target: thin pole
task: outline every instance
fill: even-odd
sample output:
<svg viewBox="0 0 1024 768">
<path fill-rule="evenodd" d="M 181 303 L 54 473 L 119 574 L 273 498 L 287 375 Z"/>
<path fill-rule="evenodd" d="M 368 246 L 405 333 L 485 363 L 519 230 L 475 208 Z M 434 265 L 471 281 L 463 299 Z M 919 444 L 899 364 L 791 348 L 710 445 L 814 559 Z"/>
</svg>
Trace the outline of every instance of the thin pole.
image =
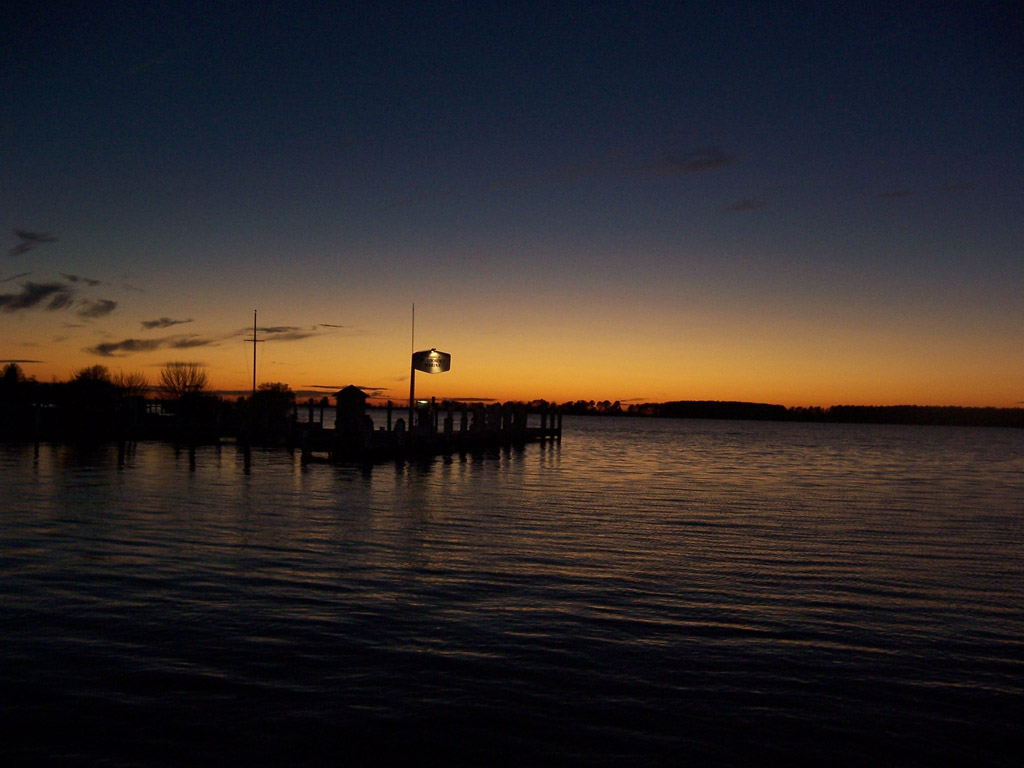
<svg viewBox="0 0 1024 768">
<path fill-rule="evenodd" d="M 413 361 L 413 356 L 415 352 L 415 305 L 413 301 L 412 307 L 411 340 L 410 367 L 410 389 L 408 419 L 408 430 L 411 432 L 413 426 L 415 381 L 415 369 Z"/>
<path fill-rule="evenodd" d="M 257 338 L 257 312 L 254 308 L 253 336 L 251 340 L 248 339 L 244 341 L 253 343 L 253 360 L 252 383 L 252 394 L 255 395 L 256 391 L 257 365 L 257 354 L 256 345 L 264 341 Z"/>
<path fill-rule="evenodd" d="M 257 350 L 256 352 L 257 344 L 257 310 L 254 309 L 253 340 L 253 373 L 252 394 L 255 395 L 256 389 L 256 359 Z"/>
</svg>

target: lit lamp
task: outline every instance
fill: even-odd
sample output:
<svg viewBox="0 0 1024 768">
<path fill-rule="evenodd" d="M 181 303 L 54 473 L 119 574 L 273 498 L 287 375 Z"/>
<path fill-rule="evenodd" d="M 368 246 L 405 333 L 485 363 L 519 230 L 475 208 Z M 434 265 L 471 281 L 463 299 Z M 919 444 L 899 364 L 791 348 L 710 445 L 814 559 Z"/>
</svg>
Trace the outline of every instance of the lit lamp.
<svg viewBox="0 0 1024 768">
<path fill-rule="evenodd" d="M 451 355 L 433 348 L 429 350 L 413 352 L 411 360 L 409 410 L 409 427 L 412 428 L 414 423 L 413 419 L 415 403 L 415 371 L 419 371 L 430 374 L 435 374 L 449 371 L 451 366 Z"/>
</svg>

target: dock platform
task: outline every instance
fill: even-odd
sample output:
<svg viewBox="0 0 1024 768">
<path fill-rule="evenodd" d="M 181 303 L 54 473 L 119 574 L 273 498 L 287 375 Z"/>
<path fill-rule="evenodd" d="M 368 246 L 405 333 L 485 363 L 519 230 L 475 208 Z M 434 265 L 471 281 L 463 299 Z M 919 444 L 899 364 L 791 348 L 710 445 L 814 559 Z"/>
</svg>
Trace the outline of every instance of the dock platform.
<svg viewBox="0 0 1024 768">
<path fill-rule="evenodd" d="M 562 433 L 562 413 L 553 409 L 530 413 L 524 406 L 501 405 L 462 407 L 458 413 L 450 406 L 442 419 L 440 411 L 433 404 L 416 412 L 416 424 L 409 430 L 403 418 L 394 419 L 391 407 L 387 412 L 387 424 L 375 428 L 371 418 L 361 412 L 358 419 L 348 417 L 340 407 L 335 427 L 331 429 L 315 422 L 295 422 L 293 444 L 301 450 L 303 462 L 378 463 L 409 458 L 471 453 L 508 446 L 523 446 L 530 443 L 560 442 Z"/>
</svg>

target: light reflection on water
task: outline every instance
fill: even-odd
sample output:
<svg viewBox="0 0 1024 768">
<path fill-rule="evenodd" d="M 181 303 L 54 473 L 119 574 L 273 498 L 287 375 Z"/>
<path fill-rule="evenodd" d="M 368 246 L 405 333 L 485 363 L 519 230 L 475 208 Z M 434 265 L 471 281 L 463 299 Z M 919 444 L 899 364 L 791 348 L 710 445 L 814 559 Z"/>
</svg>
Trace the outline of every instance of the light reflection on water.
<svg viewBox="0 0 1024 768">
<path fill-rule="evenodd" d="M 411 749 L 425 762 L 513 763 L 537 757 L 596 764 L 630 761 L 810 759 L 1010 762 L 1017 748 L 1024 674 L 1024 578 L 1021 571 L 1024 434 L 1015 430 L 567 418 L 563 444 L 373 468 L 303 465 L 290 452 L 254 452 L 249 467 L 235 448 L 199 448 L 193 457 L 164 444 L 141 444 L 120 459 L 115 448 L 0 446 L 0 473 L 8 502 L 0 520 L 5 653 L 11 667 L 4 716 L 23 731 L 46 724 L 51 739 L 13 741 L 14 754 L 66 763 L 184 761 L 200 755 L 199 745 L 256 763 L 278 764 L 294 752 L 302 764 L 379 761 Z"/>
</svg>

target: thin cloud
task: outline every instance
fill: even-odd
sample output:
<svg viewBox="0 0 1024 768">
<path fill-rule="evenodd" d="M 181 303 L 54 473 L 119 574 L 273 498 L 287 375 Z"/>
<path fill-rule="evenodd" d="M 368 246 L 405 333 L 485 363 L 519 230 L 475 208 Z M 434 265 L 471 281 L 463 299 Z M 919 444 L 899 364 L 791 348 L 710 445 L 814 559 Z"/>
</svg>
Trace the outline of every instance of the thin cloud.
<svg viewBox="0 0 1024 768">
<path fill-rule="evenodd" d="M 45 361 L 33 359 L 10 359 L 0 359 L 0 364 L 16 363 L 17 364 L 35 364 L 42 363 Z"/>
<path fill-rule="evenodd" d="M 763 201 L 755 199 L 745 199 L 743 200 L 737 201 L 729 205 L 724 209 L 728 212 L 744 212 L 757 210 L 765 208 L 766 205 Z"/>
<path fill-rule="evenodd" d="M 62 283 L 35 283 L 30 281 L 23 284 L 21 292 L 13 294 L 0 294 L 0 307 L 4 312 L 9 313 L 41 307 L 49 311 L 65 309 L 73 304 L 75 296 L 74 289 Z"/>
<path fill-rule="evenodd" d="M 52 311 L 68 309 L 73 306 L 75 302 L 73 293 L 69 292 L 62 292 L 53 296 L 46 308 L 47 310 Z"/>
<path fill-rule="evenodd" d="M 158 318 L 160 319 L 141 321 L 142 329 L 149 330 L 160 328 L 160 329 L 193 322 L 192 318 L 182 320 L 165 317 Z"/>
<path fill-rule="evenodd" d="M 260 327 L 256 329 L 258 335 L 262 335 L 261 341 L 295 341 L 323 335 L 323 331 L 318 330 L 320 325 L 307 327 L 291 326 L 276 326 Z M 251 339 L 253 330 L 251 327 L 237 331 L 234 335 Z"/>
<path fill-rule="evenodd" d="M 594 161 L 571 165 L 542 173 L 502 180 L 464 190 L 441 190 L 419 194 L 385 205 L 386 210 L 435 200 L 455 199 L 483 192 L 531 189 L 576 182 L 592 178 L 609 177 L 659 177 L 698 174 L 730 166 L 740 161 L 740 156 L 728 153 L 715 146 L 708 146 L 677 155 L 669 154 L 652 162 L 641 163 Z"/>
<path fill-rule="evenodd" d="M 112 300 L 102 299 L 97 301 L 87 300 L 83 300 L 80 304 L 80 308 L 77 314 L 82 317 L 89 318 L 99 318 L 108 315 L 114 311 L 117 306 L 117 302 Z"/>
<path fill-rule="evenodd" d="M 40 233 L 23 230 L 14 230 L 15 234 L 21 239 L 25 241 L 41 244 L 56 242 L 57 238 L 46 233 Z"/>
<path fill-rule="evenodd" d="M 179 358 L 174 360 L 169 360 L 161 363 L 161 366 L 179 366 L 183 364 L 194 365 L 200 368 L 207 368 L 207 363 L 203 361 L 196 361 L 192 360 L 188 361 L 183 361 Z"/>
<path fill-rule="evenodd" d="M 294 341 L 308 338 L 319 335 L 315 326 L 311 328 L 306 328 L 290 326 L 261 327 L 257 331 L 264 334 L 265 340 L 276 341 Z"/>
<path fill-rule="evenodd" d="M 258 331 L 261 331 L 266 334 L 282 334 L 295 332 L 301 330 L 299 327 L 287 326 L 277 326 L 275 327 L 268 327 L 258 328 Z"/>
<path fill-rule="evenodd" d="M 150 340 L 136 339 L 127 339 L 117 342 L 103 342 L 94 347 L 86 348 L 87 352 L 106 357 L 122 356 L 129 353 L 153 351 L 165 345 L 163 340 L 157 339 Z"/>
<path fill-rule="evenodd" d="M 186 349 L 198 347 L 202 347 L 214 345 L 218 343 L 216 340 L 203 338 L 196 336 L 189 336 L 187 337 L 176 337 L 168 343 L 169 347 L 179 349 Z"/>
<path fill-rule="evenodd" d="M 152 339 L 141 339 L 131 338 L 113 342 L 103 342 L 85 350 L 90 353 L 105 357 L 122 357 L 134 353 L 155 351 L 162 348 L 187 349 L 216 345 L 219 341 L 193 336 L 176 335 Z"/>
<path fill-rule="evenodd" d="M 20 278 L 28 276 L 32 274 L 32 270 L 14 275 L 8 278 L 0 279 L 0 283 L 11 282 Z"/>
<path fill-rule="evenodd" d="M 48 233 L 35 232 L 24 230 L 14 230 L 14 234 L 18 237 L 20 242 L 8 250 L 8 256 L 17 256 L 31 251 L 40 246 L 57 241 L 57 238 L 52 236 Z"/>
<path fill-rule="evenodd" d="M 739 161 L 739 156 L 723 152 L 720 148 L 712 146 L 689 152 L 681 156 L 669 155 L 660 162 L 650 167 L 651 171 L 660 175 L 692 174 L 705 172 L 729 166 Z"/>
<path fill-rule="evenodd" d="M 101 285 L 101 281 L 94 279 L 88 278 L 73 274 L 63 273 L 59 273 L 71 283 L 84 283 L 91 287 Z"/>
</svg>

